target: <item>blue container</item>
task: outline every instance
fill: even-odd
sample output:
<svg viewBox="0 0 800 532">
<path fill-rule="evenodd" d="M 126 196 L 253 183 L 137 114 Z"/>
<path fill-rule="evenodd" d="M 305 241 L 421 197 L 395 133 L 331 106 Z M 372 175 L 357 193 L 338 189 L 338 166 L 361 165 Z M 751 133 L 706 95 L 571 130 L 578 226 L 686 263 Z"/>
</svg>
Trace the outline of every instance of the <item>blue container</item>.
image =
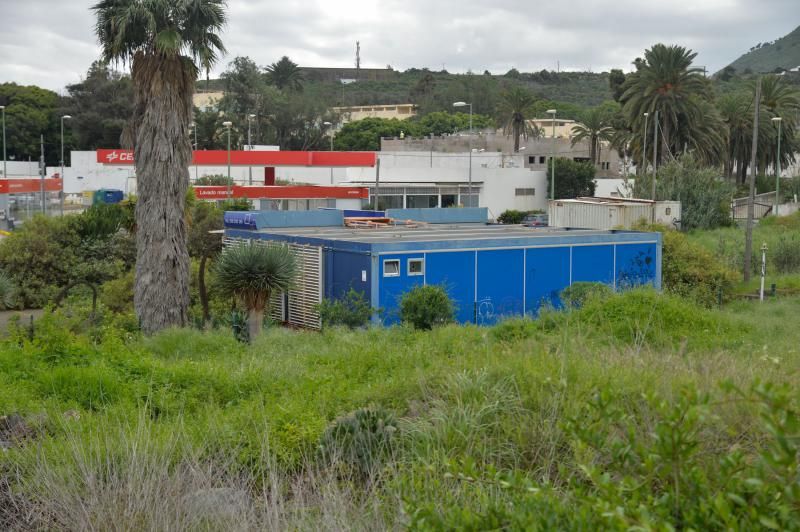
<svg viewBox="0 0 800 532">
<path fill-rule="evenodd" d="M 398 322 L 399 301 L 403 294 L 416 286 L 434 284 L 443 286 L 456 305 L 458 321 L 464 323 L 491 324 L 506 316 L 521 315 L 536 315 L 543 305 L 561 307 L 560 291 L 576 282 L 601 282 L 616 290 L 645 285 L 661 289 L 661 265 L 662 241 L 660 233 L 613 230 L 573 230 L 497 225 L 464 224 L 460 225 L 356 229 L 333 226 L 321 227 L 266 227 L 258 230 L 226 229 L 227 238 L 265 240 L 295 244 L 305 250 L 318 248 L 322 263 L 310 270 L 304 268 L 302 275 L 321 280 L 320 296 L 328 298 L 339 298 L 351 288 L 362 291 L 375 309 L 382 309 L 379 320 L 387 325 Z"/>
<path fill-rule="evenodd" d="M 101 203 L 112 204 L 120 203 L 124 198 L 124 194 L 122 190 L 114 189 L 99 189 L 94 193 L 93 200 L 93 204 L 97 204 Z"/>
</svg>

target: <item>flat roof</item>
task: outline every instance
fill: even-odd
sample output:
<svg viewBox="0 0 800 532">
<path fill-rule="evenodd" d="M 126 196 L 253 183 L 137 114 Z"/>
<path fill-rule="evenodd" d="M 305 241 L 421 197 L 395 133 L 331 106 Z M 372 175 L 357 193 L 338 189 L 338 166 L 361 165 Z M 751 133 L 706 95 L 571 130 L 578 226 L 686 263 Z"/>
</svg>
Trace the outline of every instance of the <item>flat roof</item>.
<svg viewBox="0 0 800 532">
<path fill-rule="evenodd" d="M 397 253 L 415 251 L 448 251 L 482 249 L 503 249 L 539 247 L 649 243 L 661 243 L 661 233 L 655 233 L 624 230 L 597 230 L 547 227 L 535 228 L 518 225 L 488 225 L 476 224 L 421 224 L 414 227 L 401 225 L 383 228 L 315 227 L 264 228 L 259 230 L 227 228 L 224 235 L 231 238 L 270 240 L 317 246 L 347 252 L 374 254 Z"/>
</svg>

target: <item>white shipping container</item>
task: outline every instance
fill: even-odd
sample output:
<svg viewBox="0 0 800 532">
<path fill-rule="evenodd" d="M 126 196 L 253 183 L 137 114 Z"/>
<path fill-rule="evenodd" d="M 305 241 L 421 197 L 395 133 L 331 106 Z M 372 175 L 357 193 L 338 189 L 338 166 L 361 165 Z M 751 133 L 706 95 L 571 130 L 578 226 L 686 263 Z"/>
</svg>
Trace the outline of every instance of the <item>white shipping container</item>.
<svg viewBox="0 0 800 532">
<path fill-rule="evenodd" d="M 680 202 L 657 202 L 654 207 L 652 202 L 599 201 L 575 199 L 577 200 L 558 200 L 549 202 L 549 225 L 555 227 L 564 227 L 606 230 L 618 228 L 630 229 L 640 221 L 648 222 L 653 219 L 653 212 L 655 207 L 655 222 L 668 225 L 672 225 L 680 220 Z"/>
</svg>

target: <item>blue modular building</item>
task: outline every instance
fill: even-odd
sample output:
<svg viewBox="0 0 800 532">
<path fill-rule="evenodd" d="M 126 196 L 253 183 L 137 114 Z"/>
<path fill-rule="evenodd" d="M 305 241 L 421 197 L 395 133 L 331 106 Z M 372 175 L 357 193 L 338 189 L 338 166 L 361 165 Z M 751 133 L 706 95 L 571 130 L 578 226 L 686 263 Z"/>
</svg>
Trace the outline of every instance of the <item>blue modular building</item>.
<svg viewBox="0 0 800 532">
<path fill-rule="evenodd" d="M 289 245 L 299 258 L 300 272 L 296 287 L 279 299 L 272 310 L 273 318 L 306 327 L 319 328 L 319 317 L 314 307 L 324 298 L 338 298 L 352 287 L 364 293 L 374 308 L 382 310 L 378 319 L 387 324 L 398 322 L 399 299 L 414 286 L 433 284 L 444 286 L 456 305 L 458 322 L 466 323 L 491 324 L 504 316 L 536 313 L 542 305 L 560 306 L 559 293 L 575 282 L 602 282 L 615 289 L 644 285 L 661 286 L 661 234 L 623 230 L 592 230 L 553 228 L 532 228 L 515 225 L 486 225 L 486 209 L 419 209 L 388 211 L 386 215 L 396 220 L 413 220 L 417 222 L 378 228 L 354 228 L 345 226 L 341 211 L 226 213 L 225 243 L 231 245 L 251 240 Z"/>
</svg>

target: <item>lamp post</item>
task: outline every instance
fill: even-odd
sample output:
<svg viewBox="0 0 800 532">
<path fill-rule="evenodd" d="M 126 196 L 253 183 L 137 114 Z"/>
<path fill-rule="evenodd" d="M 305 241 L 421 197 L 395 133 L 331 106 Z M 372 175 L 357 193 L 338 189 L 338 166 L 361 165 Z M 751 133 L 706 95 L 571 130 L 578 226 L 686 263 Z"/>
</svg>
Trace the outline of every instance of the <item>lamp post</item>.
<svg viewBox="0 0 800 532">
<path fill-rule="evenodd" d="M 0 111 L 2 114 L 2 126 L 3 160 L 3 179 L 8 179 L 7 172 L 6 161 L 7 157 L 6 150 L 6 136 L 5 113 L 5 106 L 0 106 Z M 8 218 L 8 195 L 3 195 L 2 206 L 3 214 L 7 220 Z"/>
<path fill-rule="evenodd" d="M 227 194 L 227 199 L 230 200 L 232 196 L 232 192 L 231 165 L 231 130 L 232 122 L 228 121 L 224 121 L 223 125 L 227 130 Z"/>
<path fill-rule="evenodd" d="M 194 138 L 193 151 L 196 151 L 198 149 L 197 134 L 197 125 L 194 121 L 190 124 L 190 128 L 193 130 Z M 195 169 L 195 183 L 198 179 L 198 165 L 194 163 Z M 193 157 L 194 159 L 194 154 Z"/>
<path fill-rule="evenodd" d="M 774 214 L 778 216 L 778 211 L 780 199 L 779 195 L 780 189 L 781 159 L 780 161 L 781 154 L 780 150 L 781 142 L 781 133 L 782 117 L 774 117 L 770 120 L 778 124 L 777 150 L 776 157 L 776 182 L 775 205 Z"/>
<path fill-rule="evenodd" d="M 647 111 L 643 115 L 645 119 L 643 135 L 642 163 L 642 175 L 646 175 L 646 164 L 647 158 L 646 156 L 647 152 L 647 125 L 649 114 Z"/>
<path fill-rule="evenodd" d="M 471 207 L 472 199 L 472 144 L 472 111 L 473 107 L 472 103 L 463 102 L 463 101 L 453 102 L 453 107 L 462 107 L 469 106 L 469 142 L 468 140 L 469 155 L 468 187 L 468 197 Z"/>
<path fill-rule="evenodd" d="M 330 132 L 330 150 L 332 153 L 333 149 L 333 144 L 334 140 L 333 135 L 333 130 L 331 129 Z M 332 186 L 334 182 L 333 175 L 333 166 L 331 166 L 330 169 L 330 183 Z M 332 123 L 328 121 L 324 121 L 326 122 L 323 122 L 323 126 L 327 127 L 327 128 L 332 128 Z"/>
<path fill-rule="evenodd" d="M 453 103 L 453 107 L 463 107 L 468 106 L 469 108 L 469 127 L 470 135 L 472 135 L 473 124 L 472 117 L 472 111 L 473 107 L 472 103 L 462 102 L 464 101 L 460 101 Z"/>
<path fill-rule="evenodd" d="M 550 109 L 545 112 L 551 115 L 552 125 L 552 143 L 551 166 L 551 200 L 555 201 L 555 172 L 554 174 L 555 166 L 555 123 L 557 111 L 556 109 Z"/>
<path fill-rule="evenodd" d="M 60 175 L 62 182 L 62 187 L 60 201 L 61 213 L 63 217 L 64 211 L 64 184 L 65 180 L 64 171 L 64 165 L 65 161 L 64 156 L 64 120 L 68 120 L 72 118 L 70 115 L 63 115 L 61 118 L 61 148 L 60 167 L 61 171 Z"/>
<path fill-rule="evenodd" d="M 249 114 L 247 118 L 248 120 L 248 141 L 249 151 L 252 151 L 253 149 L 251 138 L 251 126 L 252 120 L 257 115 L 253 114 Z M 252 166 L 248 166 L 249 174 L 248 184 L 252 186 Z"/>
</svg>

